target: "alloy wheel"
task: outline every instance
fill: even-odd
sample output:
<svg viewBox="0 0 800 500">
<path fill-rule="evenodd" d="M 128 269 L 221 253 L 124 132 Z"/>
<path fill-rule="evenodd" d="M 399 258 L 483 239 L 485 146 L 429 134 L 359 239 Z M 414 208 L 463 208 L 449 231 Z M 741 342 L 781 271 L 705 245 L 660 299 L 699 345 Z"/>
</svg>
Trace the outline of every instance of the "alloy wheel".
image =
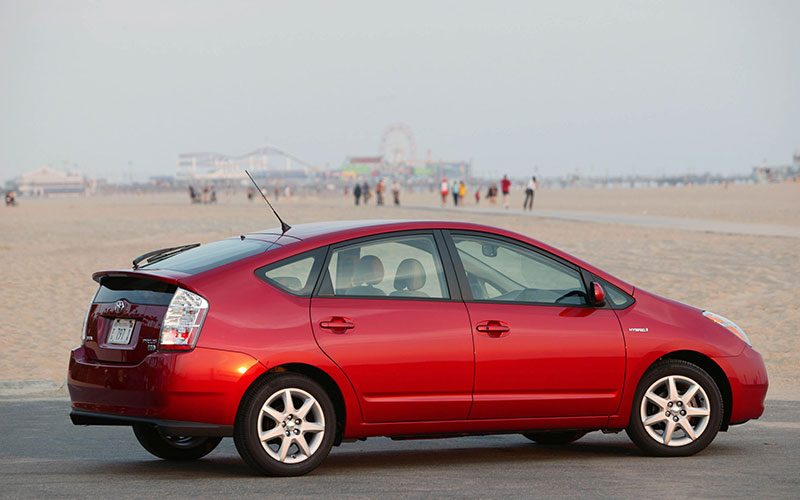
<svg viewBox="0 0 800 500">
<path fill-rule="evenodd" d="M 678 375 L 670 375 L 661 378 L 652 383 L 645 392 L 640 405 L 640 418 L 645 430 L 656 442 L 668 446 L 677 447 L 689 444 L 698 439 L 707 428 L 711 415 L 711 409 L 708 396 L 701 385 L 689 377 Z"/>
</svg>

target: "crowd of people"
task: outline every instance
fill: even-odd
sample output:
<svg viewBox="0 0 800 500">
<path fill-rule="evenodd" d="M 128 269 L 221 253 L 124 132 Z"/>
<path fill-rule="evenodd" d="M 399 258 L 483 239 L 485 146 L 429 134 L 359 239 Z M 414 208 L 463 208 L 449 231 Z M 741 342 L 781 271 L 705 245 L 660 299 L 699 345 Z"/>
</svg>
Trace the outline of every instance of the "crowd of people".
<svg viewBox="0 0 800 500">
<path fill-rule="evenodd" d="M 381 178 L 375 186 L 374 191 L 367 181 L 362 182 L 356 182 L 352 189 L 355 205 L 367 205 L 374 196 L 376 205 L 384 205 L 387 192 L 387 183 Z M 451 184 L 445 176 L 440 183 L 441 207 L 447 206 L 450 199 L 455 207 L 466 205 L 468 191 L 468 187 L 462 179 L 454 180 Z M 505 174 L 499 183 L 491 183 L 486 190 L 485 197 L 491 205 L 497 205 L 498 196 L 502 195 L 502 204 L 507 210 L 510 206 L 511 180 Z M 535 192 L 538 187 L 538 181 L 534 175 L 525 184 L 525 198 L 523 204 L 523 210 L 532 210 Z M 393 180 L 390 191 L 392 195 L 394 205 L 400 206 L 400 186 L 398 180 Z M 478 186 L 474 192 L 475 205 L 480 204 L 482 187 Z M 344 196 L 349 197 L 349 185 L 344 188 Z"/>
<path fill-rule="evenodd" d="M 467 193 L 467 188 L 463 180 L 456 180 L 449 184 L 447 178 L 443 178 L 440 187 L 441 202 L 442 206 L 446 206 L 448 202 L 448 198 L 452 196 L 453 206 L 465 205 Z M 539 187 L 535 176 L 531 176 L 533 177 L 527 182 L 525 190 L 526 196 L 523 205 L 523 209 L 532 210 L 535 190 Z M 505 174 L 500 182 L 500 188 L 499 189 L 502 194 L 502 203 L 504 208 L 509 209 L 510 200 L 511 182 Z M 497 205 L 498 191 L 498 187 L 497 183 L 492 183 L 488 186 L 485 197 L 492 205 Z M 481 199 L 481 187 L 477 187 L 474 193 L 475 204 L 479 204 Z"/>
<path fill-rule="evenodd" d="M 217 202 L 217 198 L 216 189 L 210 186 L 205 186 L 202 191 L 197 191 L 194 187 L 190 185 L 189 188 L 189 192 L 191 203 L 199 203 L 208 204 Z"/>
<path fill-rule="evenodd" d="M 390 203 L 396 206 L 400 206 L 401 188 L 400 182 L 396 179 L 389 181 L 380 178 L 372 187 L 368 181 L 359 181 L 352 185 L 353 200 L 356 206 L 369 204 L 374 199 L 375 205 L 382 206 Z M 490 205 L 497 205 L 499 197 L 504 208 L 510 208 L 511 189 L 512 181 L 505 174 L 499 182 L 493 182 L 487 186 L 478 185 L 474 189 L 472 196 L 476 205 L 480 204 L 482 196 Z M 441 199 L 441 206 L 446 207 L 452 199 L 453 206 L 457 207 L 466 205 L 469 189 L 464 180 L 458 179 L 451 182 L 445 177 L 441 181 L 439 188 Z M 212 204 L 217 202 L 217 193 L 214 186 L 206 186 L 200 191 L 189 185 L 189 194 L 192 203 Z M 535 192 L 538 187 L 537 179 L 534 175 L 527 182 L 524 189 L 525 195 L 523 206 L 523 210 L 532 210 Z M 264 194 L 270 195 L 272 202 L 277 202 L 282 196 L 289 198 L 293 194 L 290 186 L 286 185 L 283 190 L 277 187 L 265 189 Z M 256 196 L 256 189 L 250 187 L 247 191 L 247 200 L 252 201 Z M 351 187 L 346 185 L 344 189 L 344 197 L 349 198 Z M 13 193 L 11 193 L 11 203 L 7 195 L 6 200 L 7 205 L 13 203 Z M 329 189 L 334 187 L 330 184 Z"/>
<path fill-rule="evenodd" d="M 365 181 L 363 184 L 357 182 L 353 188 L 353 193 L 355 205 L 362 203 L 366 206 L 373 195 L 373 192 L 368 182 Z M 377 205 L 385 205 L 385 197 L 388 188 L 386 182 L 381 178 L 375 186 L 374 193 Z M 396 207 L 400 205 L 400 183 L 395 179 L 392 183 L 390 190 L 392 195 L 393 203 Z M 345 187 L 345 196 L 349 196 L 348 187 Z"/>
</svg>

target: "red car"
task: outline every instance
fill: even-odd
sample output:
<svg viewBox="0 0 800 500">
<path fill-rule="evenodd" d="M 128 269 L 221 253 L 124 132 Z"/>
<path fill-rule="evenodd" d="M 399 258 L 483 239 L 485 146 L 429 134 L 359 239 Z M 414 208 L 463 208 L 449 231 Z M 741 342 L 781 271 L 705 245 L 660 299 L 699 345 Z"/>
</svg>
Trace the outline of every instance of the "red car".
<svg viewBox="0 0 800 500">
<path fill-rule="evenodd" d="M 540 444 L 565 444 L 595 430 L 624 431 L 647 455 L 690 456 L 706 447 L 718 432 L 762 415 L 768 382 L 763 360 L 740 328 L 721 316 L 648 293 L 548 245 L 513 232 L 468 223 L 375 221 L 312 224 L 248 234 L 207 244 L 161 249 L 136 259 L 133 269 L 94 273 L 100 286 L 86 315 L 82 345 L 72 351 L 68 372 L 73 424 L 131 425 L 139 442 L 155 456 L 177 460 L 197 459 L 211 452 L 223 437 L 232 436 L 244 461 L 259 473 L 286 476 L 304 474 L 319 466 L 334 445 L 377 435 L 398 438 L 458 436 L 471 434 L 518 433 Z"/>
</svg>

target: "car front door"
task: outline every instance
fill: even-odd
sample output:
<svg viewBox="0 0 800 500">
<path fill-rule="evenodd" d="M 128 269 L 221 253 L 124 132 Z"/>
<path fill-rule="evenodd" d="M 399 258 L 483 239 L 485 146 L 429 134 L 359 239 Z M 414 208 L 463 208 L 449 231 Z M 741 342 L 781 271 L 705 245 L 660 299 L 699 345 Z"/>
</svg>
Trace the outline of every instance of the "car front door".
<svg viewBox="0 0 800 500">
<path fill-rule="evenodd" d="M 331 248 L 317 291 L 311 301 L 311 317 L 314 334 L 320 347 L 346 374 L 359 397 L 363 420 L 367 422 L 386 422 L 466 419 L 472 398 L 474 359 L 469 320 L 465 304 L 460 299 L 449 256 L 440 256 L 441 234 L 430 232 L 403 233 L 336 245 Z"/>
<path fill-rule="evenodd" d="M 623 385 L 625 362 L 625 344 L 619 323 L 613 309 L 590 306 L 580 270 L 572 264 L 529 246 L 481 233 L 454 233 L 449 235 L 455 266 L 462 279 L 462 287 L 470 314 L 476 361 L 474 399 L 469 419 L 545 417 L 598 416 L 612 414 L 618 407 Z"/>
</svg>

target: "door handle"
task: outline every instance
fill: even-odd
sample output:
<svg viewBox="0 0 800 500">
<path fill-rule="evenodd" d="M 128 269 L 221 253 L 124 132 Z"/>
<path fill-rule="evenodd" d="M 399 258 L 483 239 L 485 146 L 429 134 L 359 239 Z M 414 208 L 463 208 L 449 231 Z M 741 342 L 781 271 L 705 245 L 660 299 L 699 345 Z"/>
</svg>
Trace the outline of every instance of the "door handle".
<svg viewBox="0 0 800 500">
<path fill-rule="evenodd" d="M 482 321 L 476 325 L 476 331 L 493 338 L 504 337 L 510 333 L 510 327 L 506 322 L 495 320 Z"/>
<path fill-rule="evenodd" d="M 356 327 L 352 319 L 344 317 L 332 317 L 327 319 L 320 322 L 319 325 L 322 328 L 329 329 L 337 333 L 343 333 L 347 330 Z"/>
</svg>

